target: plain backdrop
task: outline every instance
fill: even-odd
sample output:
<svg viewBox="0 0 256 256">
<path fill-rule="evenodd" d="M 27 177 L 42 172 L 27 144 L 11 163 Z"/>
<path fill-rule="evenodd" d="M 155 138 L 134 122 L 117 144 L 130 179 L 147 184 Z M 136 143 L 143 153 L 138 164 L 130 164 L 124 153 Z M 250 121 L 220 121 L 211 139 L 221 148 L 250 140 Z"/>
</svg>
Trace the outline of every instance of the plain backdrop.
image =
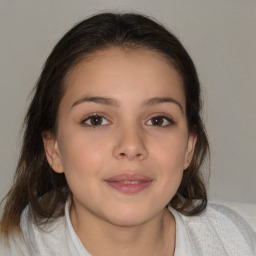
<svg viewBox="0 0 256 256">
<path fill-rule="evenodd" d="M 211 198 L 241 202 L 256 203 L 256 65 L 256 0 L 216 0 L 212 1 L 198 0 L 72 0 L 46 0 L 42 1 L 24 0 L 0 0 L 0 72 L 1 76 L 0 93 L 0 195 L 1 199 L 10 187 L 19 154 L 21 140 L 20 131 L 25 112 L 29 102 L 29 94 L 37 80 L 45 60 L 58 39 L 77 22 L 89 15 L 104 11 L 115 11 L 122 12 L 133 11 L 146 14 L 155 18 L 174 32 L 188 50 L 197 68 L 203 89 L 204 99 L 204 117 L 211 145 L 210 183 L 209 192 Z"/>
</svg>

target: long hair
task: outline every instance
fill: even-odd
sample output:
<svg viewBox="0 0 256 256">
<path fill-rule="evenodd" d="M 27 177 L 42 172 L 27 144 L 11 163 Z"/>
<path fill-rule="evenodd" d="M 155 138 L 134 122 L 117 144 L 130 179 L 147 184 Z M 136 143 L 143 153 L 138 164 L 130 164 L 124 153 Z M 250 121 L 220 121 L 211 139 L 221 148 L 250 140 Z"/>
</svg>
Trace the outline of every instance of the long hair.
<svg viewBox="0 0 256 256">
<path fill-rule="evenodd" d="M 200 169 L 209 148 L 208 142 L 203 123 L 200 115 L 201 107 L 200 85 L 195 67 L 189 55 L 177 38 L 160 24 L 142 15 L 129 13 L 124 14 L 102 13 L 91 17 L 79 23 L 64 35 L 53 49 L 46 62 L 35 88 L 33 97 L 25 118 L 23 143 L 13 185 L 7 195 L 1 223 L 1 232 L 7 233 L 14 228 L 19 228 L 20 216 L 25 207 L 30 204 L 35 220 L 39 224 L 64 215 L 64 206 L 70 191 L 64 174 L 58 174 L 52 170 L 46 158 L 41 134 L 45 131 L 56 131 L 58 111 L 61 100 L 65 92 L 64 82 L 69 72 L 77 63 L 96 51 L 111 47 L 140 48 L 155 51 L 165 56 L 177 70 L 183 79 L 183 85 L 186 101 L 186 111 L 188 128 L 189 132 L 194 132 L 198 135 L 194 154 L 191 164 L 184 172 L 181 184 L 177 192 L 170 202 L 171 206 L 181 213 L 188 215 L 195 215 L 201 213 L 207 205 L 207 195 L 204 183 L 202 179 Z M 199 199 L 196 204 L 194 204 L 195 199 Z"/>
</svg>

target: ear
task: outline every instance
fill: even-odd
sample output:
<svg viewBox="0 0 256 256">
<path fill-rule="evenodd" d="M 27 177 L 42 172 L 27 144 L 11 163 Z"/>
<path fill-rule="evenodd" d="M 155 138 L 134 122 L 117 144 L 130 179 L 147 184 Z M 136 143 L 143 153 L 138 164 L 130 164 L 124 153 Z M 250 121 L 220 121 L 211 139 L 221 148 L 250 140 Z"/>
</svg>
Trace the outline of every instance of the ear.
<svg viewBox="0 0 256 256">
<path fill-rule="evenodd" d="M 194 153 L 194 151 L 197 139 L 197 134 L 193 133 L 190 133 L 189 135 L 187 147 L 185 158 L 184 165 L 184 170 L 188 168 L 192 160 Z"/>
<path fill-rule="evenodd" d="M 61 157 L 58 144 L 56 137 L 54 133 L 50 131 L 44 131 L 42 134 L 42 136 L 45 152 L 47 160 L 49 164 L 56 173 L 63 173 L 63 168 L 62 164 Z"/>
</svg>

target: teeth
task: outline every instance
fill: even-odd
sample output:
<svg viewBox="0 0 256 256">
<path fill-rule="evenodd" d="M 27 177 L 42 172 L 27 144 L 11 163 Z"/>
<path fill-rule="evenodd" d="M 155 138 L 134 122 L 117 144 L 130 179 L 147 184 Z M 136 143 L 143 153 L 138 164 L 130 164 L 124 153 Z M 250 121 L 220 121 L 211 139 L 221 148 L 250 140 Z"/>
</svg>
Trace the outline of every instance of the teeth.
<svg viewBox="0 0 256 256">
<path fill-rule="evenodd" d="M 140 182 L 138 181 L 124 181 L 121 183 L 126 184 L 138 184 Z"/>
</svg>

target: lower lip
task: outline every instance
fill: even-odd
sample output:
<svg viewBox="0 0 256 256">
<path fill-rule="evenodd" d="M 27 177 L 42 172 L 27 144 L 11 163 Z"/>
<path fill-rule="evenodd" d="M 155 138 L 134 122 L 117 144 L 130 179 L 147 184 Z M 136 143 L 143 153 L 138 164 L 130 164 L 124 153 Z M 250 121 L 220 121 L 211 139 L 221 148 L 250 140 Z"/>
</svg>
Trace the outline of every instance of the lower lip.
<svg viewBox="0 0 256 256">
<path fill-rule="evenodd" d="M 152 183 L 151 179 L 150 181 L 141 181 L 137 183 L 133 184 L 125 184 L 121 182 L 113 181 L 106 181 L 109 186 L 119 191 L 120 192 L 127 194 L 133 194 L 138 193 L 142 191 L 148 187 Z"/>
</svg>

